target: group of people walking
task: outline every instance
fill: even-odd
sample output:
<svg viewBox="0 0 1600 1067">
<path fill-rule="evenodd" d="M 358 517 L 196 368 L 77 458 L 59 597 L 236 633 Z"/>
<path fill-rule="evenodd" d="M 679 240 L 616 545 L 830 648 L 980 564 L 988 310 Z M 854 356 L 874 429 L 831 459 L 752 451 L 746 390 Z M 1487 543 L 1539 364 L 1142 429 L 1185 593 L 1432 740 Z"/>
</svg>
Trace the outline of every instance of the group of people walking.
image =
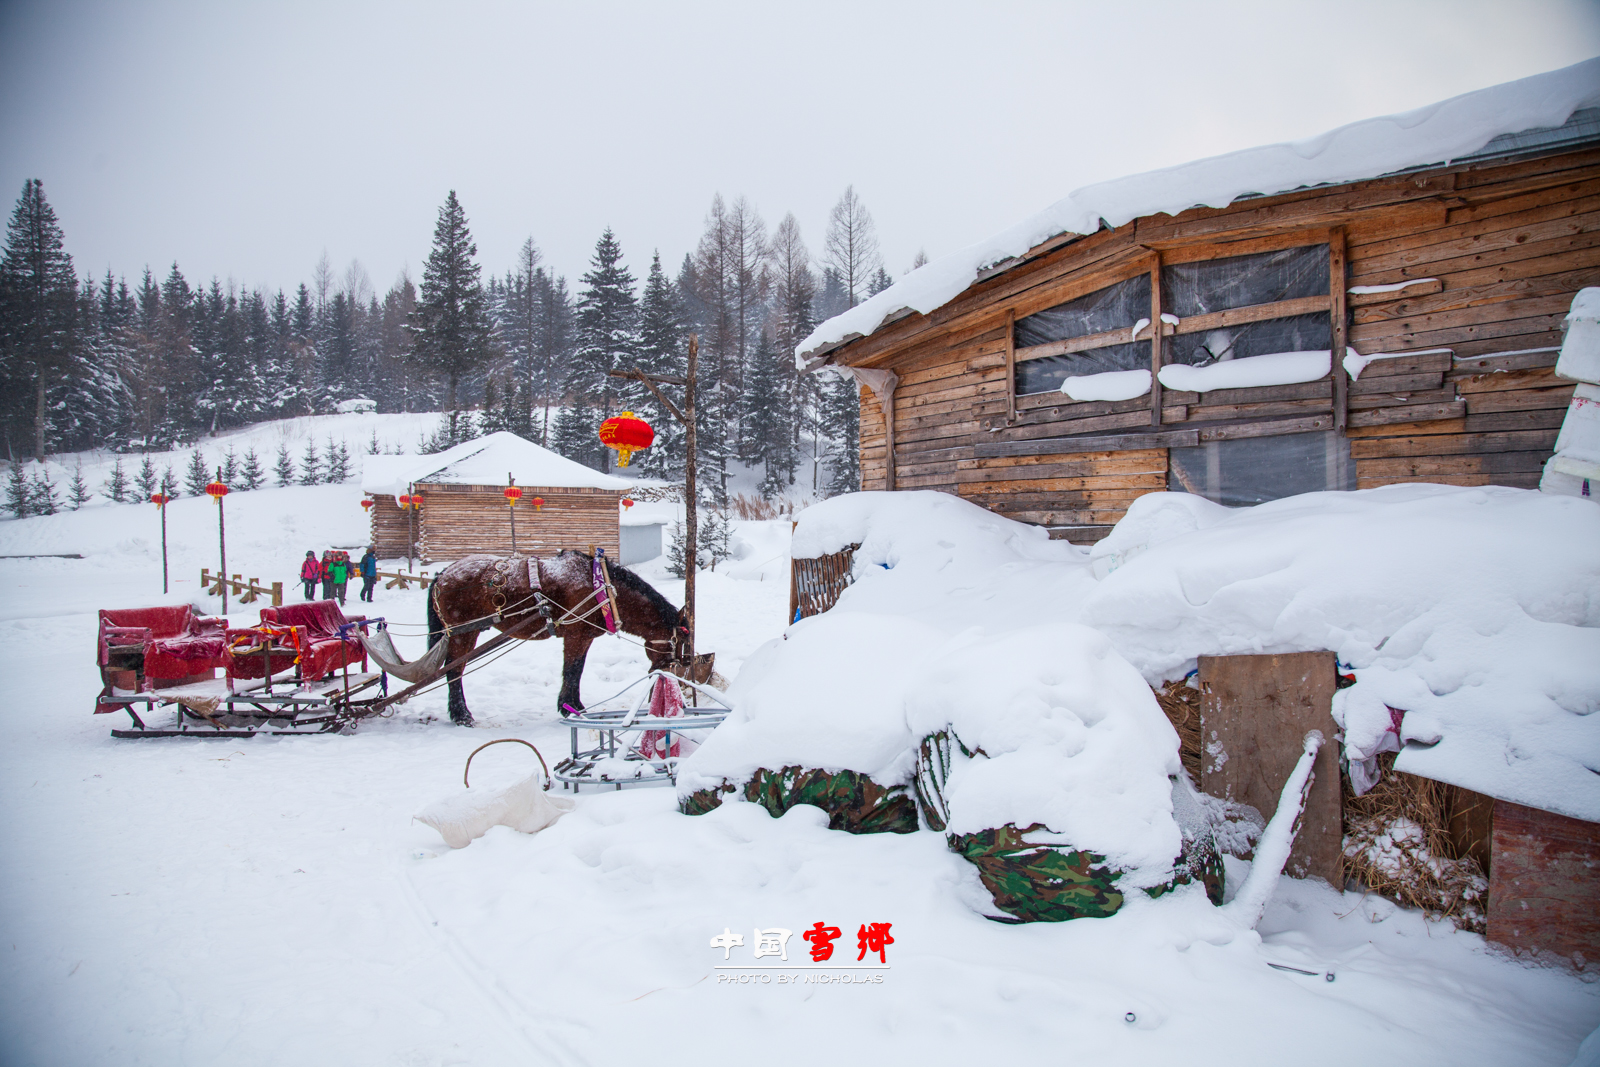
<svg viewBox="0 0 1600 1067">
<path fill-rule="evenodd" d="M 300 577 L 303 583 L 305 600 L 317 599 L 317 585 L 321 585 L 321 599 L 338 601 L 341 606 L 345 604 L 347 584 L 353 573 L 360 575 L 363 584 L 358 599 L 372 603 L 377 574 L 377 563 L 374 547 L 368 546 L 357 564 L 352 565 L 349 554 L 342 550 L 325 550 L 319 560 L 314 550 L 308 550 L 300 571 Z"/>
</svg>

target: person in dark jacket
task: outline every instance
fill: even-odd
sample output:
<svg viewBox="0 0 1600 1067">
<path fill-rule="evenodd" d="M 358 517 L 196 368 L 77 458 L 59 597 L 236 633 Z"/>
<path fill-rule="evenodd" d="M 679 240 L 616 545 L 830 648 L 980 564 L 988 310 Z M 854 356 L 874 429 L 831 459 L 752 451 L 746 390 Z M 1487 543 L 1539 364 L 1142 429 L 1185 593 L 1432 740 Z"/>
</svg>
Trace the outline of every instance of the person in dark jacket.
<svg viewBox="0 0 1600 1067">
<path fill-rule="evenodd" d="M 332 554 L 331 550 L 325 550 L 321 558 L 320 565 L 321 599 L 330 600 L 334 598 L 333 587 L 333 578 L 330 568 Z"/>
<path fill-rule="evenodd" d="M 303 584 L 305 600 L 315 600 L 316 586 L 321 577 L 322 569 L 316 558 L 314 550 L 308 550 L 300 570 L 300 578 Z"/>
<path fill-rule="evenodd" d="M 362 588 L 360 594 L 360 599 L 369 603 L 373 601 L 373 593 L 377 577 L 377 564 L 374 547 L 368 546 L 359 563 L 359 570 L 362 580 Z"/>
</svg>

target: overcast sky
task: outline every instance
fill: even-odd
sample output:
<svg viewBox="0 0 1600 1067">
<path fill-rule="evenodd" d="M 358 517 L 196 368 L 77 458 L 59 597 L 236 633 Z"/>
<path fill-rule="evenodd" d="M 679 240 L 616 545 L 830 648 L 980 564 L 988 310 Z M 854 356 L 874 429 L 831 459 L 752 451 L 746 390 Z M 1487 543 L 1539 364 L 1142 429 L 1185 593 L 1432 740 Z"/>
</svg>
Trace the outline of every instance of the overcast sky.
<svg viewBox="0 0 1600 1067">
<path fill-rule="evenodd" d="M 604 226 L 613 227 L 637 276 L 658 248 L 670 269 L 696 244 L 713 193 L 748 196 L 771 226 L 793 210 L 815 255 L 830 206 L 851 183 L 876 219 L 889 272 L 903 275 L 920 247 L 935 257 L 996 232 L 1087 183 L 1322 131 L 1600 55 L 1600 3 L 1574 0 L 1188 3 L 963 3 L 616 4 L 19 2 L 0 0 L 0 191 L 7 213 L 25 178 L 42 178 L 80 272 L 163 273 L 175 259 L 189 278 L 293 289 L 326 251 L 337 275 L 358 258 L 381 293 L 405 267 L 419 277 L 439 206 L 454 187 L 467 212 L 485 270 L 503 274 L 528 235 L 575 285 Z"/>
</svg>

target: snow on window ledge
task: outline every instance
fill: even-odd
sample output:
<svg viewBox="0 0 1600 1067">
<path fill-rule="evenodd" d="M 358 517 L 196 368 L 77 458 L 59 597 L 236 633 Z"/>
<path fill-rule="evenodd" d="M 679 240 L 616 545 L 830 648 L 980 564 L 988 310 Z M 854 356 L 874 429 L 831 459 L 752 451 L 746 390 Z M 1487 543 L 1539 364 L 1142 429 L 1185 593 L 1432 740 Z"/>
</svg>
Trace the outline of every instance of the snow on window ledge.
<svg viewBox="0 0 1600 1067">
<path fill-rule="evenodd" d="M 1151 372 L 1146 369 L 1133 370 L 1100 372 L 1095 374 L 1067 377 L 1059 388 L 1062 393 L 1076 401 L 1125 401 L 1149 394 L 1151 387 Z"/>
<path fill-rule="evenodd" d="M 1204 366 L 1170 364 L 1161 368 L 1157 377 L 1164 386 L 1173 390 L 1204 392 L 1219 389 L 1245 388 L 1293 384 L 1315 381 L 1327 375 L 1331 364 L 1331 352 L 1327 350 L 1267 354 L 1223 361 Z"/>
</svg>

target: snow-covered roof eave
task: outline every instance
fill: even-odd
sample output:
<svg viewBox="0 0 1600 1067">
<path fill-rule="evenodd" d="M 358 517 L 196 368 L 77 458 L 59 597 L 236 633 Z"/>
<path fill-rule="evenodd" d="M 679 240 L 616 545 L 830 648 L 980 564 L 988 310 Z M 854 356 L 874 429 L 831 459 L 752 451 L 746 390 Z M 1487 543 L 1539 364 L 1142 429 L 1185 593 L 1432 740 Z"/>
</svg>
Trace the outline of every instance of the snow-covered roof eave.
<svg viewBox="0 0 1600 1067">
<path fill-rule="evenodd" d="M 1443 165 L 1478 152 L 1496 139 L 1530 130 L 1560 128 L 1581 107 L 1600 105 L 1600 57 L 1558 70 L 1468 93 L 1409 112 L 1359 121 L 1302 141 L 1263 146 L 1087 186 L 996 236 L 925 264 L 886 289 L 822 324 L 795 349 L 796 366 L 808 370 L 851 341 L 867 337 L 905 311 L 926 315 L 955 299 L 998 265 L 1012 266 L 1045 242 L 1066 235 L 1080 236 L 1154 214 L 1174 215 L 1194 207 L 1222 208 L 1246 195 L 1275 195 L 1301 188 L 1350 183 L 1430 165 Z"/>
</svg>

